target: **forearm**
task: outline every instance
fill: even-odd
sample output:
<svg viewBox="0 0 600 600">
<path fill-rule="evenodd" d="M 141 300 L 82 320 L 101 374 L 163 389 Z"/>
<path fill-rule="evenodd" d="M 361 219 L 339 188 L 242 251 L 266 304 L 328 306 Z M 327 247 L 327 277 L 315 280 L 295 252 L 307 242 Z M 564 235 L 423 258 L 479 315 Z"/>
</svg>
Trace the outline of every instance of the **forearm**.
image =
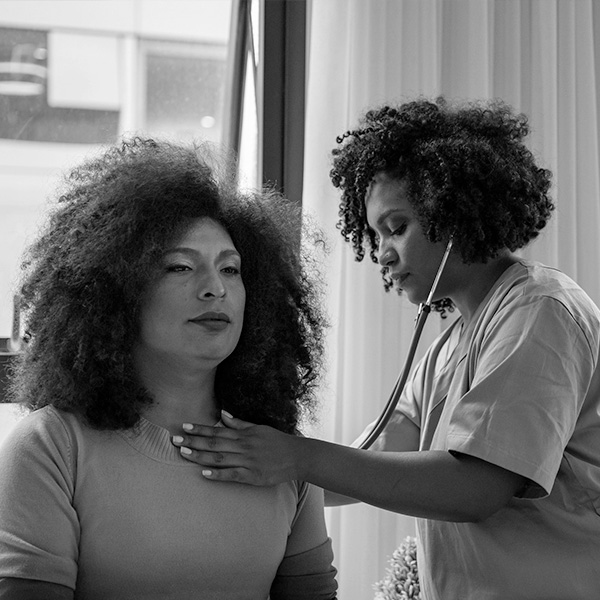
<svg viewBox="0 0 600 600">
<path fill-rule="evenodd" d="M 419 517 L 451 521 L 478 521 L 492 514 L 507 502 L 522 482 L 519 476 L 480 460 L 463 455 L 456 456 L 444 451 L 421 451 L 394 453 L 365 451 L 307 438 L 298 443 L 298 477 L 334 493 L 351 497 L 377 507 L 395 512 Z"/>
<path fill-rule="evenodd" d="M 355 504 L 359 502 L 356 498 L 352 498 L 348 496 L 337 494 L 328 490 L 325 490 L 324 497 L 326 507 L 336 507 L 348 505 Z"/>
<path fill-rule="evenodd" d="M 0 578 L 0 600 L 73 600 L 74 596 L 74 591 L 64 586 L 47 582 L 34 580 L 28 580 L 16 578 Z"/>
<path fill-rule="evenodd" d="M 391 511 L 424 518 L 452 521 L 480 521 L 502 508 L 523 485 L 525 478 L 488 462 L 463 454 L 454 454 L 444 451 L 417 451 L 381 452 L 352 448 L 319 440 L 286 434 L 267 426 L 256 426 L 225 415 L 224 420 L 228 428 L 215 428 L 197 425 L 190 429 L 191 435 L 173 441 L 182 447 L 182 456 L 204 466 L 203 475 L 211 480 L 232 481 L 255 485 L 268 486 L 291 480 L 303 480 L 336 494 L 349 497 Z"/>
</svg>

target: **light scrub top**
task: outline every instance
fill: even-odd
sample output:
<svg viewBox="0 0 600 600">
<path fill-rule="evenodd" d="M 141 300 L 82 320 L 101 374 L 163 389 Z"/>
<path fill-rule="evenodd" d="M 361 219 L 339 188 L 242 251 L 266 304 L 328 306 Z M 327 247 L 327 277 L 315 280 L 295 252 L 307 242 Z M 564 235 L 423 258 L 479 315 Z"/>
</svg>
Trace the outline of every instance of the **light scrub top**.
<svg viewBox="0 0 600 600">
<path fill-rule="evenodd" d="M 336 586 L 330 541 L 325 530 L 322 489 L 294 482 L 266 488 L 205 480 L 198 466 L 182 458 L 166 430 L 143 419 L 137 431 L 99 431 L 86 426 L 72 414 L 46 407 L 23 418 L 0 449 L 0 576 L 53 582 L 75 590 L 77 600 L 245 600 L 294 599 L 335 598 Z"/>
<path fill-rule="evenodd" d="M 484 300 L 465 331 L 461 317 L 434 342 L 412 376 L 389 425 L 372 449 L 394 451 L 397 424 L 408 417 L 420 430 L 420 450 L 448 450 L 472 455 L 526 477 L 530 483 L 505 507 L 481 523 L 455 523 L 417 518 L 419 576 L 424 600 L 598 600 L 600 596 L 600 374 L 597 367 L 600 335 L 600 312 L 585 293 L 566 275 L 538 264 L 521 261 L 504 272 Z"/>
</svg>

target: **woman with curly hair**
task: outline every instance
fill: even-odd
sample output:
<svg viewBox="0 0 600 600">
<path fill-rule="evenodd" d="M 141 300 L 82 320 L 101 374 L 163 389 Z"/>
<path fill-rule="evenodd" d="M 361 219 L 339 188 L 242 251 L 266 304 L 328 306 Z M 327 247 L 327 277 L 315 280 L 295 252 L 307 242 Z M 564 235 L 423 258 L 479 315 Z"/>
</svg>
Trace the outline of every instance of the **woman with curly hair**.
<svg viewBox="0 0 600 600">
<path fill-rule="evenodd" d="M 360 260 L 367 253 L 382 266 L 386 288 L 397 287 L 415 304 L 424 303 L 450 240 L 453 244 L 433 299 L 440 310 L 455 309 L 461 314 L 434 342 L 412 372 L 392 419 L 370 451 L 285 435 L 270 428 L 224 417 L 226 427 L 219 430 L 197 426 L 182 444 L 192 450 L 190 458 L 205 466 L 205 478 L 270 485 L 298 477 L 330 490 L 332 503 L 349 498 L 417 518 L 419 581 L 426 600 L 536 599 L 594 600 L 600 589 L 600 376 L 598 365 L 600 311 L 580 287 L 561 272 L 515 255 L 546 225 L 554 205 L 549 197 L 550 173 L 538 167 L 523 141 L 528 131 L 527 119 L 500 102 L 452 105 L 443 100 L 419 100 L 369 111 L 358 128 L 343 135 L 333 154 L 332 181 L 341 190 L 340 229 Z"/>
<path fill-rule="evenodd" d="M 302 416 L 311 412 L 324 324 L 309 266 L 298 254 L 300 210 L 273 192 L 241 194 L 204 148 L 136 138 L 109 149 L 72 171 L 47 226 L 27 254 L 21 291 L 26 318 L 26 347 L 11 384 L 14 399 L 34 411 L 21 420 L 0 451 L 0 598 L 41 599 L 191 598 L 216 599 L 336 598 L 335 570 L 324 522 L 322 492 L 299 480 L 263 489 L 239 485 L 221 486 L 202 478 L 174 444 L 184 434 L 185 422 L 218 425 L 222 408 L 295 436 Z"/>
</svg>

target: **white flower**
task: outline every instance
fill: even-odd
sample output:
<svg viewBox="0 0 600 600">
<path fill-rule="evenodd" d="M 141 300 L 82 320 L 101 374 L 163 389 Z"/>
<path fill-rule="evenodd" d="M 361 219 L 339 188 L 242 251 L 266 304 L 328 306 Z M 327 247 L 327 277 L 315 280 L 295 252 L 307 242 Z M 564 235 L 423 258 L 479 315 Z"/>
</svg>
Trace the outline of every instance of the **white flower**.
<svg viewBox="0 0 600 600">
<path fill-rule="evenodd" d="M 374 585 L 375 593 L 374 600 L 421 600 L 417 566 L 417 557 L 416 542 L 415 538 L 407 537 L 401 545 L 393 552 L 392 557 L 389 562 L 390 566 L 386 571 L 385 577 Z"/>
</svg>

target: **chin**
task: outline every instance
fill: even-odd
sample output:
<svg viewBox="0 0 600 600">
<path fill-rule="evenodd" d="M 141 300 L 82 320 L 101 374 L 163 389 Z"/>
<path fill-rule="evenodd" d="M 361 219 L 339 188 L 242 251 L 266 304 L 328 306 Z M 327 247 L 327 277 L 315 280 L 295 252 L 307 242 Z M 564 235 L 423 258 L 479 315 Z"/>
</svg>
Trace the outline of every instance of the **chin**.
<svg viewBox="0 0 600 600">
<path fill-rule="evenodd" d="M 407 298 L 410 303 L 414 305 L 418 305 L 425 302 L 426 298 L 421 296 L 420 294 L 416 294 L 404 289 L 399 291 L 402 293 L 400 294 Z"/>
<path fill-rule="evenodd" d="M 209 351 L 208 353 L 206 348 L 197 350 L 197 352 L 193 352 L 187 353 L 187 359 L 195 365 L 201 366 L 205 368 L 215 368 L 227 358 L 232 353 L 228 351 Z"/>
</svg>

